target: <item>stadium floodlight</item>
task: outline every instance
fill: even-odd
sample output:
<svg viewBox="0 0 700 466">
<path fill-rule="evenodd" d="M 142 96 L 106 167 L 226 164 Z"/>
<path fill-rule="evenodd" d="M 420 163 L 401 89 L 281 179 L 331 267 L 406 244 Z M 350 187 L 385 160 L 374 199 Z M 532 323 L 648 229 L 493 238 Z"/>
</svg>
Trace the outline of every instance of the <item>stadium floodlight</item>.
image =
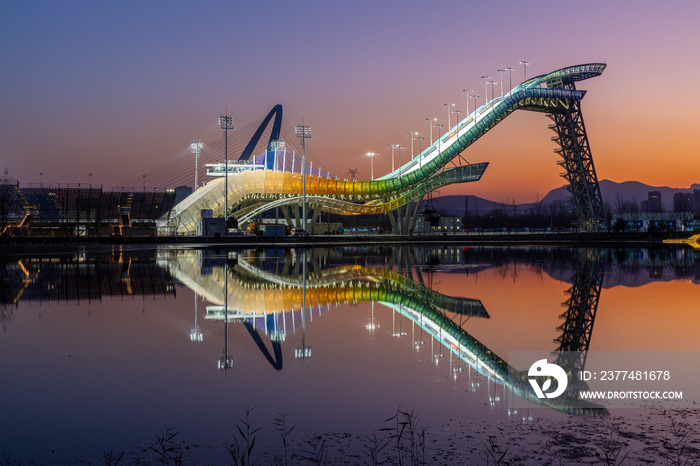
<svg viewBox="0 0 700 466">
<path fill-rule="evenodd" d="M 225 238 L 227 232 L 227 228 L 226 226 L 228 214 L 228 176 L 229 172 L 228 153 L 228 131 L 234 129 L 233 120 L 228 114 L 219 116 L 219 121 L 221 128 L 225 133 L 225 178 L 224 201 L 224 226 L 223 233 Z"/>
<path fill-rule="evenodd" d="M 295 126 L 295 133 L 297 138 L 301 139 L 302 143 L 302 186 L 303 192 L 302 191 L 303 206 L 302 210 L 303 212 L 302 227 L 306 232 L 306 203 L 305 168 L 305 140 L 312 137 L 311 136 L 310 126 L 301 124 Z"/>
<path fill-rule="evenodd" d="M 195 155 L 195 176 L 194 191 L 196 191 L 198 186 L 198 157 L 203 147 L 203 142 L 196 140 L 191 142 L 190 148 L 190 152 Z"/>
<path fill-rule="evenodd" d="M 373 160 L 375 156 L 379 155 L 378 153 L 370 152 L 369 152 L 364 155 L 370 157 L 371 163 L 371 178 L 372 182 L 374 180 L 373 169 Z"/>
</svg>

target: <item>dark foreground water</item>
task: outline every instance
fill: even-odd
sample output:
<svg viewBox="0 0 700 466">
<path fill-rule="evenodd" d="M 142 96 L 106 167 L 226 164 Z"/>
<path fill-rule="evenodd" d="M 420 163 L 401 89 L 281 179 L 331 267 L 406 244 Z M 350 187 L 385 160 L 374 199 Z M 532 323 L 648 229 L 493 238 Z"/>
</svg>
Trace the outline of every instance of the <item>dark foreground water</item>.
<svg viewBox="0 0 700 466">
<path fill-rule="evenodd" d="M 695 461 L 700 457 L 698 399 L 670 405 L 647 403 L 608 409 L 593 406 L 573 414 L 562 407 L 524 399 L 507 379 L 509 355 L 520 351 L 647 352 L 691 356 L 700 351 L 700 254 L 688 249 L 584 249 L 437 247 L 400 248 L 368 247 L 245 250 L 203 249 L 114 250 L 110 255 L 79 252 L 2 260 L 0 359 L 0 460 L 5 464 L 80 462 L 105 465 L 104 454 L 124 455 L 122 463 L 158 463 L 158 440 L 169 427 L 178 433 L 166 446 L 181 451 L 185 464 L 233 462 L 227 446 L 242 439 L 238 429 L 246 418 L 257 431 L 252 456 L 268 464 L 285 456 L 278 424 L 284 414 L 290 464 L 324 453 L 331 463 L 371 464 L 373 453 L 380 461 L 413 464 L 485 463 L 499 457 L 512 464 L 570 464 L 604 462 L 606 457 L 673 464 L 672 459 Z M 700 365 L 691 363 L 673 369 L 687 379 L 698 379 Z"/>
</svg>

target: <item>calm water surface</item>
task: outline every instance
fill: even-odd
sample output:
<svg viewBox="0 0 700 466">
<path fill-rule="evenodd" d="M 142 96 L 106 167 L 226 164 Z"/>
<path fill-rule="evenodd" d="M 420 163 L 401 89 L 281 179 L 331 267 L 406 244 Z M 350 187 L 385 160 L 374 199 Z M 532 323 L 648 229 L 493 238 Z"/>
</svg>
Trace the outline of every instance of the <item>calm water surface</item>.
<svg viewBox="0 0 700 466">
<path fill-rule="evenodd" d="M 154 434 L 172 425 L 191 443 L 221 444 L 230 440 L 237 421 L 250 406 L 254 423 L 264 427 L 258 434 L 261 445 L 279 442 L 271 423 L 283 412 L 297 435 L 330 432 L 370 433 L 401 408 L 417 412 L 423 425 L 442 425 L 452 418 L 497 425 L 515 417 L 531 423 L 572 416 L 553 409 L 514 410 L 510 391 L 469 362 L 467 350 L 505 361 L 511 351 L 556 351 L 565 341 L 591 351 L 699 351 L 700 254 L 691 250 L 441 247 L 429 248 L 343 247 L 339 248 L 239 250 L 201 249 L 115 250 L 107 255 L 80 252 L 2 260 L 0 371 L 2 375 L 0 454 L 18 461 L 66 460 L 109 450 L 130 451 L 153 440 Z M 586 308 L 588 325 L 572 325 L 572 299 L 578 289 L 593 297 Z"/>
</svg>

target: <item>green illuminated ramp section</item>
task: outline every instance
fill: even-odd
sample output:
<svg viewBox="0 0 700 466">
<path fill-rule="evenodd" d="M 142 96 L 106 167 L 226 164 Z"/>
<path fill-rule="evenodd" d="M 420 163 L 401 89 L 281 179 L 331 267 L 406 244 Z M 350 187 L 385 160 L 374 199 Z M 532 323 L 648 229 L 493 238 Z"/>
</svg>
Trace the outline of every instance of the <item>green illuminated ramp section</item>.
<svg viewBox="0 0 700 466">
<path fill-rule="evenodd" d="M 330 212 L 347 215 L 366 213 L 380 213 L 395 209 L 415 198 L 421 190 L 428 192 L 445 180 L 440 178 L 439 172 L 458 155 L 511 113 L 519 109 L 544 112 L 555 112 L 570 108 L 573 102 L 583 98 L 586 92 L 557 86 L 561 81 L 574 82 L 600 75 L 605 70 L 606 64 L 586 64 L 561 69 L 548 74 L 529 79 L 515 87 L 504 96 L 497 98 L 478 108 L 415 158 L 388 175 L 373 181 L 362 180 L 354 181 L 311 176 L 306 177 L 305 186 L 307 196 L 312 196 L 318 208 Z M 299 197 L 303 191 L 301 174 L 264 170 L 229 174 L 228 205 L 236 207 L 241 201 L 262 203 L 262 208 L 273 208 L 273 202 L 281 199 Z M 215 217 L 223 216 L 224 180 L 218 178 L 192 194 L 159 221 L 160 233 L 194 234 L 201 209 L 212 209 Z M 456 176 L 461 182 L 474 180 Z M 239 219 L 244 219 L 249 211 L 241 214 Z"/>
</svg>

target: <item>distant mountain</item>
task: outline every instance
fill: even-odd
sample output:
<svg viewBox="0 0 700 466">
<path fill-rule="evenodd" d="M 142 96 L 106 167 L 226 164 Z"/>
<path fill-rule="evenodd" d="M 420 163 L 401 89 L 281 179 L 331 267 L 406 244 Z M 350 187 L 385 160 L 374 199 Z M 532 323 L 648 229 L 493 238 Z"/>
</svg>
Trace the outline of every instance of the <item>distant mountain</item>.
<svg viewBox="0 0 700 466">
<path fill-rule="evenodd" d="M 671 211 L 673 207 L 673 195 L 678 192 L 691 192 L 700 188 L 700 184 L 696 183 L 687 188 L 679 188 L 651 186 L 640 182 L 628 181 L 619 183 L 608 180 L 600 180 L 600 187 L 604 202 L 610 205 L 615 212 L 618 206 L 622 202 L 626 203 L 635 202 L 639 205 L 648 198 L 648 191 L 661 191 L 662 204 L 666 211 Z M 461 196 L 455 195 L 436 197 L 432 201 L 435 209 L 443 211 L 448 215 L 455 216 L 464 216 L 466 209 L 472 215 L 477 213 L 482 214 L 502 208 L 513 209 L 519 214 L 528 212 L 534 207 L 536 203 L 528 203 L 512 205 L 488 200 L 472 195 Z M 545 205 L 556 205 L 568 202 L 570 195 L 564 186 L 554 189 L 545 195 L 540 202 Z"/>
<path fill-rule="evenodd" d="M 673 197 L 676 192 L 688 192 L 692 193 L 695 189 L 700 189 L 700 184 L 694 184 L 687 188 L 675 188 L 664 186 L 652 186 L 636 181 L 628 181 L 619 183 L 609 180 L 600 180 L 600 187 L 603 200 L 616 210 L 620 202 L 635 202 L 640 206 L 642 201 L 648 200 L 648 191 L 657 191 L 661 192 L 662 205 L 666 211 L 673 211 Z M 564 186 L 551 191 L 543 198 L 543 202 L 548 203 L 561 199 L 567 199 L 569 195 Z"/>
</svg>

